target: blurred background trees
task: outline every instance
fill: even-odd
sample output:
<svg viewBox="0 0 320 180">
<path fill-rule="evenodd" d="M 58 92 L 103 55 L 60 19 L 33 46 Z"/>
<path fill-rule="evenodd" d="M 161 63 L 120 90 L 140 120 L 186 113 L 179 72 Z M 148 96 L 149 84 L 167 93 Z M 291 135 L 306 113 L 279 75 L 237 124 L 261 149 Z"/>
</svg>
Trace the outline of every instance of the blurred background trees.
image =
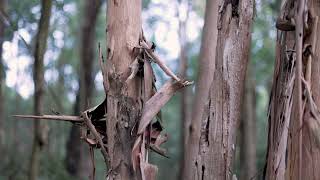
<svg viewBox="0 0 320 180">
<path fill-rule="evenodd" d="M 77 114 L 86 107 L 95 105 L 103 100 L 104 96 L 102 78 L 97 59 L 99 41 L 105 51 L 106 9 L 106 4 L 98 0 L 92 1 L 68 0 L 53 0 L 48 35 L 47 46 L 43 63 L 44 91 L 42 113 L 47 114 L 59 113 L 64 114 Z M 3 156 L 0 166 L 0 179 L 24 179 L 29 172 L 33 138 L 34 138 L 32 121 L 15 119 L 10 115 L 17 114 L 33 114 L 33 99 L 35 94 L 33 82 L 33 57 L 36 46 L 36 36 L 41 15 L 41 2 L 33 0 L 0 0 L 0 79 L 1 83 L 0 104 L 0 150 Z M 257 0 L 253 28 L 249 69 L 247 73 L 247 81 L 241 128 L 239 128 L 236 150 L 235 174 L 241 179 L 254 176 L 259 180 L 262 175 L 267 145 L 267 107 L 269 99 L 275 55 L 275 43 L 276 33 L 274 24 L 280 2 L 273 0 Z M 157 50 L 169 66 L 184 77 L 190 79 L 195 80 L 198 73 L 198 62 L 202 30 L 204 22 L 205 1 L 199 0 L 190 1 L 186 0 L 144 0 L 142 14 L 145 36 L 155 42 Z M 84 175 L 79 175 L 80 162 L 89 155 L 89 151 L 77 144 L 73 144 L 67 139 L 78 135 L 76 128 L 69 124 L 58 122 L 48 122 L 49 129 L 48 136 L 48 143 L 40 155 L 40 163 L 38 176 L 42 179 L 77 179 Z M 152 156 L 151 161 L 159 166 L 159 179 L 178 179 L 183 155 L 183 127 L 189 117 L 188 113 L 191 109 L 192 100 L 194 96 L 195 86 L 181 92 L 181 96 L 174 96 L 162 111 L 163 126 L 170 136 L 169 140 L 165 145 L 169 152 L 170 159 Z M 95 153 L 97 179 L 102 179 L 104 175 L 104 165 L 101 153 Z M 155 67 L 158 87 L 168 78 Z M 82 88 L 82 83 L 91 83 L 90 87 Z"/>
</svg>

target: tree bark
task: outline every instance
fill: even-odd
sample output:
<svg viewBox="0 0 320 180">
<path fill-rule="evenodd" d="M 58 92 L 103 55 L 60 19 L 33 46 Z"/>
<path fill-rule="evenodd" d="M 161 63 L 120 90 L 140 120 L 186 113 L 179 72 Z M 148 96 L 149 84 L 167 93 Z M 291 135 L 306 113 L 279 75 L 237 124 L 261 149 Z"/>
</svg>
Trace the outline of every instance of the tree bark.
<svg viewBox="0 0 320 180">
<path fill-rule="evenodd" d="M 216 48 L 217 42 L 217 37 L 218 31 L 217 27 L 218 7 L 218 2 L 215 0 L 207 0 L 205 15 L 205 22 L 203 30 L 202 40 L 200 52 L 199 65 L 199 72 L 197 80 L 196 89 L 192 114 L 191 123 L 187 129 L 188 138 L 187 141 L 187 147 L 184 152 L 184 166 L 183 173 L 184 179 L 197 179 L 193 175 L 195 174 L 193 160 L 194 155 L 197 154 L 199 144 L 200 132 L 203 111 L 204 111 L 205 102 L 209 95 L 209 91 L 211 83 L 212 82 L 215 69 Z"/>
<path fill-rule="evenodd" d="M 141 179 L 133 169 L 131 158 L 131 151 L 136 137 L 131 134 L 132 129 L 135 128 L 136 124 L 140 118 L 139 115 L 142 109 L 143 97 L 142 98 L 141 93 L 143 82 L 143 78 L 137 76 L 128 83 L 124 82 L 130 76 L 130 71 L 129 67 L 136 58 L 133 53 L 135 47 L 139 47 L 139 38 L 141 34 L 142 27 L 141 14 L 141 0 L 132 1 L 130 0 L 109 0 L 107 6 L 107 59 L 103 66 L 106 70 L 106 74 L 104 74 L 104 86 L 106 91 L 107 99 L 106 109 L 107 113 L 107 119 L 106 123 L 107 131 L 107 149 L 109 157 L 108 168 L 109 168 L 109 172 L 107 176 L 110 180 L 116 180 L 131 179 L 129 180 Z"/>
<path fill-rule="evenodd" d="M 5 134 L 4 129 L 4 120 L 5 122 L 4 115 L 4 102 L 5 98 L 4 97 L 5 79 L 5 72 L 3 64 L 2 53 L 3 51 L 2 46 L 4 41 L 4 37 L 5 25 L 3 21 L 1 19 L 0 22 L 0 154 L 2 154 L 4 145 Z M 6 0 L 0 0 L 0 10 L 1 12 L 5 12 L 6 8 Z"/>
<path fill-rule="evenodd" d="M 81 39 L 80 56 L 81 60 L 80 65 L 80 88 L 77 97 L 74 109 L 76 114 L 85 110 L 88 109 L 94 87 L 93 68 L 93 64 L 95 56 L 94 53 L 96 52 L 95 43 L 95 30 L 97 18 L 102 2 L 101 0 L 95 0 L 91 1 L 85 1 L 84 12 L 83 20 L 81 28 Z M 67 151 L 66 164 L 69 174 L 76 177 L 80 179 L 87 179 L 89 176 L 92 168 L 89 159 L 89 149 L 86 143 L 79 138 L 80 132 L 79 126 L 73 125 L 70 132 L 69 139 L 67 143 Z"/>
<path fill-rule="evenodd" d="M 35 91 L 34 96 L 34 111 L 35 115 L 41 115 L 44 105 L 44 65 L 43 61 L 47 45 L 47 40 L 49 28 L 51 12 L 52 2 L 51 0 L 41 0 L 41 15 L 39 23 L 35 46 L 34 59 L 34 70 L 33 68 L 34 87 Z M 48 132 L 48 125 L 44 122 L 35 120 L 34 123 L 34 138 L 32 150 L 31 161 L 29 173 L 29 180 L 36 180 L 39 172 L 40 155 L 42 148 L 47 144 Z"/>
<path fill-rule="evenodd" d="M 253 178 L 257 172 L 256 171 L 256 118 L 255 85 L 254 79 L 252 75 L 250 67 L 247 71 L 246 82 L 244 97 L 244 105 L 242 111 L 242 116 L 240 128 L 241 133 L 240 148 L 240 164 L 241 162 L 240 171 L 240 179 L 245 180 Z"/>
<path fill-rule="evenodd" d="M 207 6 L 211 5 L 213 10 L 209 11 L 207 7 L 207 12 L 213 13 L 213 18 L 218 16 L 217 24 L 210 28 L 218 27 L 218 32 L 216 54 L 211 55 L 215 57 L 216 64 L 212 84 L 208 80 L 203 83 L 211 85 L 210 94 L 202 94 L 200 107 L 195 106 L 193 109 L 198 111 L 199 115 L 193 119 L 190 129 L 190 136 L 189 147 L 191 152 L 187 161 L 189 167 L 186 171 L 185 179 L 220 179 L 231 179 L 232 175 L 233 156 L 235 148 L 235 137 L 240 118 L 242 97 L 245 80 L 246 69 L 248 62 L 251 39 L 251 29 L 253 17 L 253 9 L 254 3 L 250 0 L 244 0 L 240 1 L 221 1 L 220 7 L 215 1 L 208 1 Z M 202 66 L 208 66 L 208 62 L 203 62 Z M 219 6 L 219 15 L 215 14 Z M 209 48 L 215 47 L 211 45 L 204 47 Z M 203 78 L 208 76 L 208 74 L 203 74 Z M 201 80 L 198 85 L 201 87 Z"/>
<path fill-rule="evenodd" d="M 190 89 L 182 89 L 181 91 L 180 108 L 180 113 L 181 117 L 180 119 L 181 127 L 180 125 L 181 133 L 181 139 L 180 137 L 181 145 L 181 154 L 182 154 L 180 162 L 180 169 L 179 176 L 181 180 L 183 176 L 184 159 L 185 159 L 184 155 L 187 153 L 184 153 L 184 152 L 187 146 L 188 133 L 187 129 L 190 124 L 191 119 L 190 102 L 191 94 L 189 90 Z M 179 1 L 181 5 L 183 3 L 188 3 L 186 13 L 186 19 L 182 20 L 180 18 L 179 23 L 179 31 L 180 51 L 179 72 L 179 74 L 182 79 L 186 79 L 187 77 L 188 63 L 188 49 L 187 34 L 186 36 L 187 30 L 187 24 L 189 16 L 189 12 L 191 8 L 191 2 L 187 1 Z"/>
<path fill-rule="evenodd" d="M 306 7 L 300 15 L 300 19 L 294 24 L 287 20 L 298 16 L 296 7 L 302 8 L 298 1 L 283 1 L 281 8 L 280 16 L 277 21 L 278 34 L 276 46 L 277 50 L 272 92 L 271 95 L 269 109 L 269 121 L 268 144 L 267 162 L 265 168 L 265 179 L 291 179 L 289 180 L 307 179 L 313 180 L 320 178 L 320 173 L 317 169 L 320 164 L 320 151 L 317 147 L 316 138 L 312 131 L 313 122 L 311 108 L 308 104 L 308 99 L 303 97 L 305 93 L 311 93 L 316 107 L 320 106 L 319 81 L 319 63 L 316 57 L 319 57 L 320 37 L 319 39 L 320 27 L 318 21 L 320 13 L 320 0 L 314 0 L 308 1 Z M 309 92 L 307 86 L 301 86 L 297 79 L 303 77 L 312 91 Z M 310 52 L 309 55 L 305 48 L 308 44 Z M 301 72 L 296 70 L 301 65 Z M 301 107 L 298 105 L 301 100 Z M 299 88 L 301 93 L 299 95 Z"/>
</svg>

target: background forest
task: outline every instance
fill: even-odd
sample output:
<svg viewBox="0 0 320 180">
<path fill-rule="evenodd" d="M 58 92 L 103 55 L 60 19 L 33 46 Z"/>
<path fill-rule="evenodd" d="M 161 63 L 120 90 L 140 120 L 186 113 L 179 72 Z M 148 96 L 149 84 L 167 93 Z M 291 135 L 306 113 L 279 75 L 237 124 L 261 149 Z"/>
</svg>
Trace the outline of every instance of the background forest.
<svg viewBox="0 0 320 180">
<path fill-rule="evenodd" d="M 98 43 L 101 43 L 101 48 L 105 53 L 106 45 L 105 41 L 106 23 L 106 3 L 96 0 L 96 4 L 85 1 L 75 0 L 53 0 L 46 52 L 44 56 L 44 74 L 45 82 L 43 114 L 77 114 L 85 107 L 91 107 L 101 102 L 104 98 L 103 82 L 98 60 Z M 32 120 L 21 120 L 11 116 L 15 114 L 34 114 L 33 54 L 41 7 L 39 1 L 33 0 L 0 0 L 0 25 L 4 32 L 0 37 L 2 44 L 0 71 L 2 95 L 0 116 L 1 150 L 0 179 L 25 179 L 29 172 L 34 132 Z M 266 158 L 267 140 L 267 110 L 272 80 L 273 66 L 275 55 L 275 45 L 276 33 L 275 22 L 280 1 L 272 0 L 256 0 L 256 8 L 252 38 L 250 64 L 247 73 L 245 95 L 244 107 L 251 107 L 243 109 L 242 118 L 237 138 L 235 172 L 238 177 L 244 177 L 248 169 L 255 173 L 255 178 L 260 179 Z M 186 67 L 186 75 L 187 79 L 195 80 L 198 68 L 198 58 L 201 40 L 202 27 L 204 23 L 205 0 L 143 0 L 143 9 L 142 16 L 145 36 L 156 44 L 156 49 L 167 65 L 175 71 L 181 73 L 181 67 Z M 78 142 L 71 141 L 78 133 L 73 127 L 71 123 L 59 122 L 48 122 L 48 143 L 44 148 L 40 156 L 40 162 L 39 179 L 61 180 L 66 179 L 76 179 L 86 176 L 78 172 L 91 171 L 90 166 L 89 150 Z M 174 180 L 179 178 L 181 161 L 183 154 L 181 133 L 183 129 L 182 119 L 187 116 L 190 110 L 194 93 L 194 87 L 190 87 L 183 93 L 177 93 L 162 110 L 162 117 L 165 130 L 169 135 L 169 140 L 165 145 L 169 152 L 169 158 L 157 156 L 152 156 L 151 162 L 159 166 L 158 179 Z M 105 171 L 102 155 L 97 149 L 95 154 L 96 170 L 96 179 L 103 179 Z M 155 66 L 158 87 L 169 78 Z M 86 90 L 81 90 L 83 81 L 91 83 Z M 83 100 L 78 100 L 82 91 L 88 96 Z M 89 55 L 89 61 L 85 61 L 81 57 Z M 186 63 L 182 66 L 182 59 L 187 59 Z M 249 142 L 244 139 L 249 138 L 250 145 L 242 142 Z M 81 67 L 88 67 L 86 71 Z"/>
</svg>

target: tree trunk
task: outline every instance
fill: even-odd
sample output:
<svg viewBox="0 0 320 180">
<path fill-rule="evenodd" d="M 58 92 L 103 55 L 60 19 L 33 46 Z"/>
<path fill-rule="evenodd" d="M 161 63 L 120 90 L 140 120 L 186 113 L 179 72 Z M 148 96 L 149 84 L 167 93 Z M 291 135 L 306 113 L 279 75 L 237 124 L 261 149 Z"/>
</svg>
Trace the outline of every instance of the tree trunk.
<svg viewBox="0 0 320 180">
<path fill-rule="evenodd" d="M 246 83 L 244 97 L 244 105 L 242 111 L 242 116 L 240 128 L 241 133 L 240 148 L 240 180 L 248 180 L 255 176 L 256 172 L 256 117 L 255 88 L 255 84 L 250 69 L 248 69 L 246 79 Z"/>
<path fill-rule="evenodd" d="M 280 15 L 277 21 L 278 34 L 276 46 L 277 50 L 272 92 L 271 95 L 269 109 L 269 121 L 268 144 L 267 163 L 265 167 L 265 179 L 288 179 L 292 180 L 299 179 L 319 179 L 320 173 L 317 169 L 320 165 L 320 151 L 317 147 L 317 137 L 312 129 L 317 127 L 313 123 L 319 119 L 313 119 L 312 104 L 313 100 L 316 107 L 320 107 L 320 96 L 319 92 L 320 86 L 319 82 L 320 64 L 316 57 L 319 57 L 320 37 L 319 39 L 320 27 L 318 21 L 320 13 L 320 0 L 314 0 L 308 1 L 306 8 L 301 10 L 305 6 L 298 5 L 299 1 L 295 1 L 289 0 L 282 3 Z M 301 80 L 303 76 L 311 91 L 309 91 L 307 85 L 301 86 Z M 292 18 L 296 17 L 295 25 L 286 19 Z M 308 93 L 313 95 L 309 99 Z M 307 18 L 305 12 L 309 13 Z M 320 130 L 316 129 L 316 132 Z"/>
<path fill-rule="evenodd" d="M 198 150 L 200 134 L 201 123 L 206 99 L 208 98 L 210 86 L 213 79 L 215 68 L 216 49 L 217 41 L 217 37 L 218 29 L 217 31 L 218 3 L 216 0 L 207 0 L 205 15 L 205 22 L 203 30 L 202 41 L 200 52 L 199 65 L 199 72 L 197 80 L 196 89 L 196 94 L 195 96 L 192 114 L 191 123 L 187 130 L 188 137 L 187 142 L 187 146 L 184 152 L 184 160 L 183 179 L 196 179 L 194 174 L 198 173 L 194 171 L 194 166 L 193 161 L 194 155 L 198 155 Z"/>
<path fill-rule="evenodd" d="M 192 149 L 187 162 L 189 167 L 187 175 L 184 179 L 208 179 L 212 180 L 216 179 L 220 180 L 224 179 L 227 180 L 231 179 L 232 175 L 233 156 L 235 148 L 235 137 L 240 118 L 242 97 L 245 80 L 246 69 L 248 62 L 251 39 L 251 29 L 253 17 L 253 1 L 249 0 L 244 0 L 240 1 L 222 1 L 219 7 L 219 16 L 213 12 L 217 12 L 218 4 L 212 1 L 208 2 L 207 6 L 211 6 L 213 17 L 218 17 L 217 26 L 212 26 L 209 28 L 218 27 L 218 35 L 215 58 L 216 63 L 212 84 L 205 80 L 205 84 L 211 84 L 209 99 L 207 94 L 203 94 L 202 102 L 208 102 L 198 107 L 194 106 L 193 110 L 198 109 L 197 113 L 199 113 L 198 118 L 194 118 L 190 130 L 190 139 L 188 148 Z M 208 66 L 208 63 L 204 62 L 201 66 Z M 215 46 L 204 46 L 207 48 L 212 48 Z M 209 74 L 203 74 L 206 78 Z"/>
<path fill-rule="evenodd" d="M 181 90 L 180 109 L 181 120 L 180 118 L 181 126 L 180 125 L 181 132 L 181 139 L 180 137 L 181 145 L 181 154 L 182 154 L 180 162 L 180 171 L 179 176 L 181 180 L 183 176 L 184 159 L 185 159 L 184 155 L 187 153 L 184 153 L 185 149 L 187 146 L 188 133 L 187 129 L 190 124 L 191 118 L 190 100 L 191 94 L 188 88 Z M 188 51 L 187 34 L 186 36 L 187 30 L 187 23 L 189 16 L 189 12 L 191 8 L 190 2 L 188 1 L 180 1 L 180 5 L 182 3 L 188 3 L 186 13 L 186 19 L 182 20 L 180 18 L 179 23 L 179 31 L 180 51 L 179 72 L 180 77 L 184 79 L 188 78 L 187 77 L 188 63 Z"/>
<path fill-rule="evenodd" d="M 120 180 L 129 179 L 131 180 L 140 179 L 134 172 L 131 160 L 131 151 L 136 137 L 130 133 L 140 118 L 139 115 L 142 108 L 142 100 L 141 93 L 143 82 L 143 78 L 137 76 L 128 83 L 124 82 L 130 74 L 129 66 L 136 58 L 133 53 L 135 47 L 139 47 L 139 38 L 141 34 L 142 27 L 141 14 L 141 0 L 132 1 L 130 0 L 114 0 L 112 1 L 108 1 L 107 8 L 107 59 L 106 64 L 102 66 L 106 69 L 106 73 L 104 76 L 104 85 L 107 96 L 107 102 L 106 106 L 107 114 L 107 119 L 106 123 L 107 131 L 107 150 L 109 157 L 108 167 L 109 169 L 108 178 L 111 180 Z"/>
<path fill-rule="evenodd" d="M 4 99 L 5 77 L 5 72 L 3 64 L 2 55 L 3 50 L 2 47 L 4 41 L 4 37 L 5 25 L 3 21 L 1 19 L 0 22 L 0 154 L 2 154 L 3 150 L 5 137 L 3 136 L 5 135 L 4 128 L 4 123 L 5 119 L 4 114 Z M 6 0 L 0 0 L 0 10 L 1 12 L 5 12 L 6 6 Z"/>
<path fill-rule="evenodd" d="M 85 1 L 83 22 L 81 28 L 81 39 L 80 56 L 81 60 L 80 64 L 80 87 L 74 109 L 76 114 L 87 109 L 91 100 L 92 94 L 94 87 L 93 68 L 93 64 L 95 57 L 94 53 L 96 52 L 95 43 L 95 30 L 97 18 L 102 2 L 101 0 L 94 0 L 92 1 Z M 71 129 L 69 139 L 67 143 L 67 152 L 66 163 L 68 172 L 72 175 L 80 179 L 87 179 L 89 176 L 92 168 L 89 159 L 89 149 L 87 145 L 79 137 L 80 133 L 79 126 L 73 125 Z"/>
<path fill-rule="evenodd" d="M 41 11 L 41 15 L 39 23 L 35 46 L 34 59 L 34 67 L 33 72 L 35 93 L 34 94 L 34 110 L 35 115 L 41 115 L 44 107 L 44 65 L 43 60 L 47 45 L 47 41 L 51 12 L 52 0 L 42 0 L 41 7 L 42 7 Z M 40 153 L 43 147 L 47 144 L 48 132 L 48 125 L 44 122 L 38 120 L 34 120 L 34 140 L 32 150 L 31 161 L 29 175 L 29 180 L 33 180 L 37 179 L 38 173 L 39 173 Z"/>
</svg>

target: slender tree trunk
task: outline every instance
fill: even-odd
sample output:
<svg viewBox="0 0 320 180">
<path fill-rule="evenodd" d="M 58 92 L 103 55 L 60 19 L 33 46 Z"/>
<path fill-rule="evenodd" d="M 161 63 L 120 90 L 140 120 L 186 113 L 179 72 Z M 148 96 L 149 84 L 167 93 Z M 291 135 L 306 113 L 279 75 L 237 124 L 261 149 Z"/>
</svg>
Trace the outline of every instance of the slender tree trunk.
<svg viewBox="0 0 320 180">
<path fill-rule="evenodd" d="M 81 66 L 79 75 L 80 77 L 80 87 L 74 109 L 76 114 L 87 109 L 91 100 L 92 94 L 94 88 L 93 67 L 93 63 L 95 58 L 94 53 L 96 52 L 95 43 L 95 30 L 97 18 L 102 2 L 101 0 L 95 0 L 91 1 L 85 1 L 83 23 L 81 27 L 81 45 L 80 50 Z M 86 179 L 89 177 L 91 170 L 91 166 L 88 154 L 90 153 L 88 147 L 84 142 L 79 139 L 80 131 L 78 126 L 73 125 L 71 129 L 69 139 L 67 143 L 67 152 L 66 163 L 68 172 L 73 176 L 82 179 Z"/>
<path fill-rule="evenodd" d="M 5 82 L 4 80 L 5 72 L 3 64 L 2 53 L 3 52 L 2 45 L 4 41 L 4 37 L 5 25 L 3 21 L 1 19 L 0 22 L 0 153 L 1 155 L 3 151 L 4 141 L 5 137 L 3 136 L 5 135 L 4 130 L 4 120 L 5 122 L 4 113 L 4 94 Z M 0 0 L 0 10 L 1 12 L 5 12 L 6 6 L 6 0 Z"/>
<path fill-rule="evenodd" d="M 231 179 L 232 175 L 233 156 L 235 148 L 235 140 L 236 130 L 240 121 L 241 107 L 242 98 L 245 81 L 246 68 L 248 63 L 251 37 L 251 29 L 253 17 L 253 1 L 249 0 L 243 0 L 239 1 L 222 1 L 219 7 L 219 15 L 215 14 L 219 5 L 213 1 L 208 1 L 207 6 L 212 6 L 210 11 L 214 17 L 218 16 L 217 25 L 210 28 L 218 27 L 218 33 L 215 58 L 216 63 L 212 84 L 205 80 L 205 83 L 211 85 L 209 99 L 207 94 L 203 94 L 201 102 L 208 102 L 198 107 L 192 109 L 198 109 L 197 113 L 199 113 L 198 118 L 194 118 L 190 130 L 190 139 L 188 149 L 192 149 L 187 162 L 189 167 L 187 175 L 184 179 L 210 179 L 227 180 Z M 204 46 L 209 49 L 215 46 Z M 208 66 L 206 62 L 201 66 Z M 202 75 L 207 77 L 207 74 Z"/>
<path fill-rule="evenodd" d="M 181 140 L 180 138 L 181 144 L 181 154 L 182 154 L 180 162 L 180 171 L 179 176 L 181 180 L 183 176 L 184 159 L 186 158 L 183 156 L 187 153 L 184 153 L 185 149 L 187 146 L 188 133 L 187 129 L 190 124 L 191 118 L 190 100 L 191 96 L 190 89 L 186 88 L 181 90 L 180 108 L 181 120 L 180 119 L 181 125 Z M 187 14 L 185 19 L 183 20 L 179 19 L 179 31 L 180 51 L 179 72 L 180 77 L 185 79 L 187 78 L 188 62 L 188 53 L 187 55 L 188 50 L 187 35 L 186 36 L 187 30 L 187 23 L 189 16 L 189 12 L 191 8 L 191 3 L 188 1 L 180 1 L 180 4 L 184 3 L 184 4 L 188 3 L 186 13 Z"/>
<path fill-rule="evenodd" d="M 34 67 L 33 72 L 35 93 L 34 94 L 34 110 L 35 115 L 41 115 L 44 105 L 44 67 L 43 60 L 47 45 L 47 40 L 49 28 L 51 12 L 52 0 L 42 0 L 41 7 L 41 13 L 36 40 L 34 56 Z M 42 149 L 47 143 L 48 129 L 48 125 L 44 122 L 36 120 L 34 122 L 34 139 L 31 158 L 31 162 L 29 174 L 29 180 L 36 180 L 39 172 L 40 154 Z"/>
<path fill-rule="evenodd" d="M 143 82 L 143 78 L 137 76 L 128 83 L 124 82 L 130 74 L 129 66 L 135 59 L 133 52 L 135 47 L 139 47 L 139 38 L 141 34 L 142 27 L 141 14 L 141 0 L 132 1 L 130 0 L 114 0 L 112 1 L 108 1 L 107 8 L 107 57 L 106 64 L 102 66 L 107 70 L 105 75 L 104 73 L 104 85 L 107 96 L 107 105 L 106 103 L 107 119 L 106 123 L 107 131 L 107 151 L 110 158 L 108 163 L 109 172 L 107 178 L 111 180 L 120 180 L 129 179 L 131 180 L 140 179 L 132 168 L 131 151 L 136 137 L 132 135 L 132 130 L 140 118 L 139 115 L 142 108 L 142 98 L 141 93 Z"/>
<path fill-rule="evenodd" d="M 217 35 L 218 31 L 217 27 L 218 7 L 218 2 L 215 0 L 207 0 L 205 16 L 205 22 L 203 30 L 202 41 L 200 53 L 199 64 L 199 72 L 197 80 L 196 89 L 196 93 L 193 107 L 191 123 L 187 130 L 188 137 L 187 142 L 187 146 L 184 152 L 184 160 L 183 179 L 195 179 L 200 178 L 193 175 L 197 173 L 194 168 L 195 164 L 193 162 L 194 155 L 198 154 L 198 150 L 202 117 L 204 110 L 205 102 L 209 95 L 209 91 L 212 80 L 213 82 L 213 78 L 215 67 L 216 50 L 217 40 Z"/>
<path fill-rule="evenodd" d="M 255 176 L 256 172 L 256 118 L 255 87 L 255 83 L 252 76 L 250 69 L 248 69 L 247 73 L 245 90 L 244 97 L 244 105 L 242 111 L 242 116 L 240 128 L 241 133 L 240 159 L 241 166 L 240 167 L 240 180 L 248 180 Z"/>
<path fill-rule="evenodd" d="M 319 80 L 320 72 L 320 64 L 317 58 L 320 54 L 320 39 L 318 35 L 320 32 L 319 18 L 320 14 L 320 0 L 314 0 L 308 1 L 305 8 L 301 11 L 300 1 L 295 1 L 289 0 L 282 3 L 280 15 L 277 21 L 278 34 L 277 41 L 277 50 L 272 92 L 271 95 L 269 109 L 269 121 L 268 144 L 267 163 L 265 169 L 265 179 L 287 179 L 289 180 L 308 179 L 312 180 L 319 179 L 320 173 L 317 169 L 320 165 L 320 151 L 317 145 L 319 138 L 315 134 L 319 131 L 315 122 L 319 123 L 320 119 L 314 118 L 313 106 L 320 107 L 320 96 L 319 92 L 320 86 Z M 295 25 L 287 20 L 291 18 L 296 18 Z M 304 78 L 305 83 L 300 84 L 301 78 Z M 308 88 L 312 89 L 309 92 Z M 302 84 L 307 84 L 308 86 Z"/>
</svg>

